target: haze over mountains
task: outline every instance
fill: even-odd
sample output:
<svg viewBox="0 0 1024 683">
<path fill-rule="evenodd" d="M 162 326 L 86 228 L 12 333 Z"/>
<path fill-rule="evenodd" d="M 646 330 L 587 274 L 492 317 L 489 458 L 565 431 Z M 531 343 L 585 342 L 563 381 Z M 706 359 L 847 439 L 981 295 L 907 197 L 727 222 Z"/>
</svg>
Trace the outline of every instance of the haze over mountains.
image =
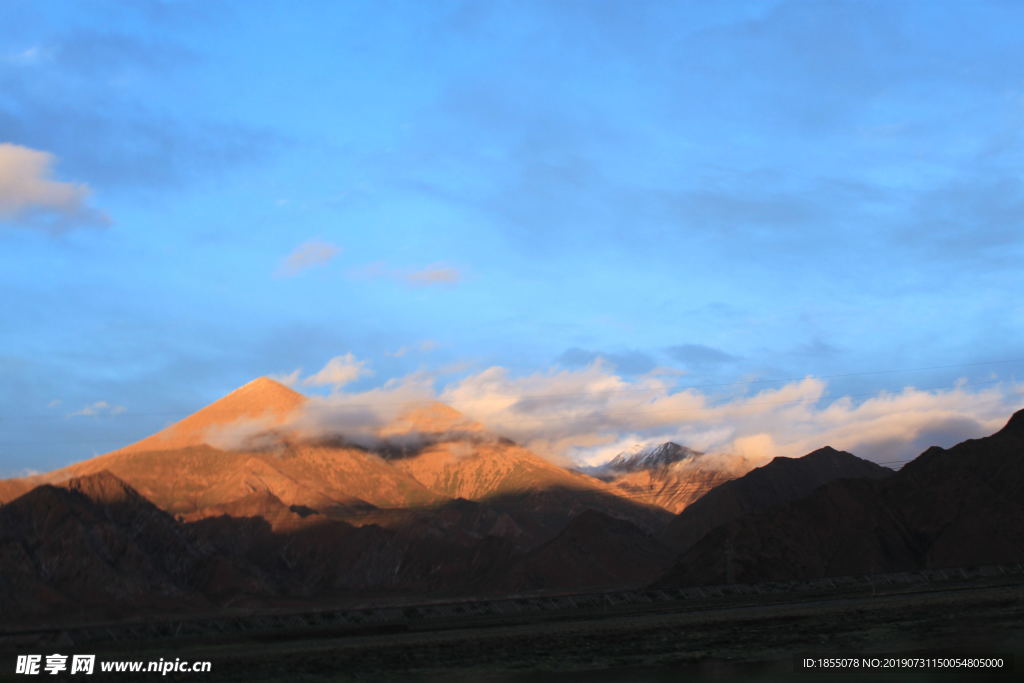
<svg viewBox="0 0 1024 683">
<path fill-rule="evenodd" d="M 1013 560 L 1021 554 L 1024 513 L 1013 492 L 1021 483 L 1021 413 L 998 435 L 945 450 L 931 449 L 898 474 L 848 453 L 825 447 L 802 458 L 779 458 L 744 475 L 745 464 L 670 443 L 622 454 L 600 467 L 575 471 L 553 464 L 438 402 L 405 407 L 390 421 L 354 435 L 324 429 L 323 415 L 311 414 L 307 398 L 271 379 L 259 378 L 154 435 L 110 453 L 45 474 L 0 483 L 0 565 L 6 578 L 0 596 L 11 619 L 35 619 L 66 610 L 85 592 L 96 597 L 94 607 L 107 616 L 205 608 L 229 602 L 256 606 L 380 596 L 475 595 L 540 590 L 563 591 L 794 577 Z"/>
</svg>

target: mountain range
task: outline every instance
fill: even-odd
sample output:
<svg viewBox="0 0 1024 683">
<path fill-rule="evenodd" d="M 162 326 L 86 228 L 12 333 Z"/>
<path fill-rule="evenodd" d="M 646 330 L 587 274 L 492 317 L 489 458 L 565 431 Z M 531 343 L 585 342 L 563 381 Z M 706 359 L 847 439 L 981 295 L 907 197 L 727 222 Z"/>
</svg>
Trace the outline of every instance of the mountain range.
<svg viewBox="0 0 1024 683">
<path fill-rule="evenodd" d="M 306 428 L 311 400 L 271 379 L 259 378 L 158 433 L 110 453 L 34 477 L 0 481 L 0 599 L 7 620 L 30 622 L 48 618 L 109 617 L 214 609 L 225 604 L 267 607 L 385 597 L 481 595 L 761 580 L 1021 560 L 1023 513 L 1016 494 L 1021 485 L 1022 412 L 1000 433 L 945 450 L 931 449 L 897 473 L 827 446 L 802 458 L 779 458 L 750 472 L 741 460 L 723 468 L 722 460 L 671 442 L 622 454 L 601 467 L 571 470 L 552 463 L 438 402 L 411 406 L 366 439 Z"/>
</svg>

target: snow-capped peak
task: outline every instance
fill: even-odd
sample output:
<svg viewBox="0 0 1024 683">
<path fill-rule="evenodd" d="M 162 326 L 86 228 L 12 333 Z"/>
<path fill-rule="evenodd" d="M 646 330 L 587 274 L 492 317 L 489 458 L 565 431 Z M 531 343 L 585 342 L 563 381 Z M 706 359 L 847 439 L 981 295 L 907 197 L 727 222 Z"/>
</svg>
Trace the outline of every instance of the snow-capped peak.
<svg viewBox="0 0 1024 683">
<path fill-rule="evenodd" d="M 621 453 L 608 462 L 593 469 L 607 474 L 659 469 L 668 467 L 675 463 L 703 455 L 703 453 L 672 442 L 666 442 L 655 446 L 639 444 L 627 451 Z"/>
</svg>

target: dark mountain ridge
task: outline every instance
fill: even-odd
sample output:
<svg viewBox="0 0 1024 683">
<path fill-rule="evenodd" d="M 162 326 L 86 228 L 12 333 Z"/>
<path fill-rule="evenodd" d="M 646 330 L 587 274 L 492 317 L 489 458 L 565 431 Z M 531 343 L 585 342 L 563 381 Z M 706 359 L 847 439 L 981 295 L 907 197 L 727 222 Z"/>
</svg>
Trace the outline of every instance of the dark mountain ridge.
<svg viewBox="0 0 1024 683">
<path fill-rule="evenodd" d="M 97 614 L 116 614 L 129 605 L 140 611 L 176 606 L 195 607 L 209 604 L 201 592 L 213 558 L 196 543 L 183 526 L 108 472 L 71 480 L 61 486 L 41 485 L 0 508 L 0 565 L 3 569 L 0 585 L 0 600 L 6 617 L 39 615 L 72 610 L 97 610 Z M 242 585 L 240 574 L 231 577 L 233 583 Z"/>
<path fill-rule="evenodd" d="M 762 511 L 805 496 L 824 484 L 843 478 L 881 478 L 893 474 L 892 470 L 827 446 L 799 458 L 777 457 L 766 465 L 755 469 L 743 476 L 717 486 L 685 509 L 672 520 L 661 535 L 661 540 L 678 553 L 683 552 L 714 528 L 743 515 Z"/>
<path fill-rule="evenodd" d="M 894 475 L 883 478 L 839 479 L 814 490 L 810 495 L 758 513 L 742 515 L 714 529 L 684 551 L 672 569 L 657 584 L 664 586 L 820 578 L 830 576 L 1024 562 L 1024 410 L 1015 414 L 1004 428 L 992 436 L 963 442 L 947 450 L 933 446 Z"/>
</svg>

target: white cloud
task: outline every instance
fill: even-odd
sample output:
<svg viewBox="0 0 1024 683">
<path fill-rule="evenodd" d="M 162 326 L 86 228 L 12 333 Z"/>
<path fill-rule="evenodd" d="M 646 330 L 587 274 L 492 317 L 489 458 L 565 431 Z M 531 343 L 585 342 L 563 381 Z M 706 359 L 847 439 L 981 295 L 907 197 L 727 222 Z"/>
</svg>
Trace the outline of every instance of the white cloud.
<svg viewBox="0 0 1024 683">
<path fill-rule="evenodd" d="M 0 220 L 43 229 L 53 232 L 61 232 L 75 227 L 88 225 L 99 226 L 109 224 L 109 218 L 99 211 L 86 205 L 91 191 L 85 184 L 56 181 L 51 178 L 54 156 L 46 152 L 8 143 L 0 143 Z"/>
<path fill-rule="evenodd" d="M 361 377 L 373 374 L 370 370 L 365 367 L 367 361 L 358 359 L 350 352 L 344 355 L 331 358 L 324 367 L 317 372 L 303 380 L 302 384 L 306 386 L 331 386 L 337 389 Z"/>
<path fill-rule="evenodd" d="M 406 279 L 412 284 L 419 286 L 446 285 L 453 285 L 459 283 L 462 277 L 461 273 L 457 268 L 435 264 L 407 274 Z"/>
<path fill-rule="evenodd" d="M 2 60 L 9 63 L 24 66 L 31 66 L 52 60 L 53 56 L 53 49 L 36 45 L 24 49 L 18 52 L 8 53 Z"/>
<path fill-rule="evenodd" d="M 291 414 L 283 424 L 267 418 L 245 418 L 213 428 L 206 435 L 207 441 L 215 447 L 225 450 L 277 450 L 283 443 L 282 435 L 287 434 L 303 439 L 321 442 L 337 441 L 369 448 L 384 446 L 414 447 L 422 444 L 425 438 L 436 438 L 440 433 L 458 437 L 475 429 L 465 418 L 450 420 L 443 412 L 431 421 L 429 410 L 425 419 L 408 419 L 410 410 L 430 404 L 436 400 L 432 377 L 426 373 L 416 373 L 402 378 L 392 379 L 379 387 L 360 393 L 335 393 L 325 396 L 309 396 L 302 409 Z"/>
<path fill-rule="evenodd" d="M 29 467 L 25 467 L 17 470 L 0 470 L 0 478 L 4 479 L 25 478 L 36 476 L 44 473 L 44 471 Z"/>
<path fill-rule="evenodd" d="M 410 409 L 435 400 L 432 377 L 425 373 L 416 373 L 405 377 L 390 380 L 380 387 L 358 393 L 334 393 L 328 396 L 311 397 L 302 410 L 289 425 L 306 438 L 319 439 L 343 438 L 349 442 L 367 446 L 378 445 L 382 440 L 381 430 L 392 424 Z M 400 435 L 392 435 L 386 440 L 397 443 L 403 439 L 414 440 L 420 436 L 413 431 Z"/>
<path fill-rule="evenodd" d="M 117 415 L 122 413 L 126 410 L 123 406 L 113 405 L 107 402 L 101 400 L 88 405 L 79 410 L 68 414 L 68 417 L 94 416 L 107 415 Z"/>
<path fill-rule="evenodd" d="M 282 441 L 274 431 L 275 423 L 270 418 L 244 418 L 225 424 L 214 425 L 205 433 L 205 439 L 208 444 L 221 450 L 270 451 L 276 450 L 282 445 Z"/>
<path fill-rule="evenodd" d="M 405 356 L 412 352 L 418 352 L 427 353 L 439 347 L 436 341 L 426 339 L 411 345 L 403 346 L 393 352 L 385 352 L 387 355 L 400 358 Z"/>
<path fill-rule="evenodd" d="M 313 267 L 324 265 L 331 260 L 341 251 L 339 247 L 330 243 L 318 240 L 311 240 L 301 244 L 287 256 L 283 260 L 276 272 L 279 277 L 293 277 L 301 272 Z"/>
<path fill-rule="evenodd" d="M 463 275 L 460 269 L 453 266 L 441 264 L 433 264 L 417 269 L 392 268 L 383 262 L 378 261 L 350 270 L 350 275 L 357 278 L 378 279 L 388 279 L 404 283 L 411 286 L 420 287 L 455 285 L 461 282 Z"/>
</svg>

